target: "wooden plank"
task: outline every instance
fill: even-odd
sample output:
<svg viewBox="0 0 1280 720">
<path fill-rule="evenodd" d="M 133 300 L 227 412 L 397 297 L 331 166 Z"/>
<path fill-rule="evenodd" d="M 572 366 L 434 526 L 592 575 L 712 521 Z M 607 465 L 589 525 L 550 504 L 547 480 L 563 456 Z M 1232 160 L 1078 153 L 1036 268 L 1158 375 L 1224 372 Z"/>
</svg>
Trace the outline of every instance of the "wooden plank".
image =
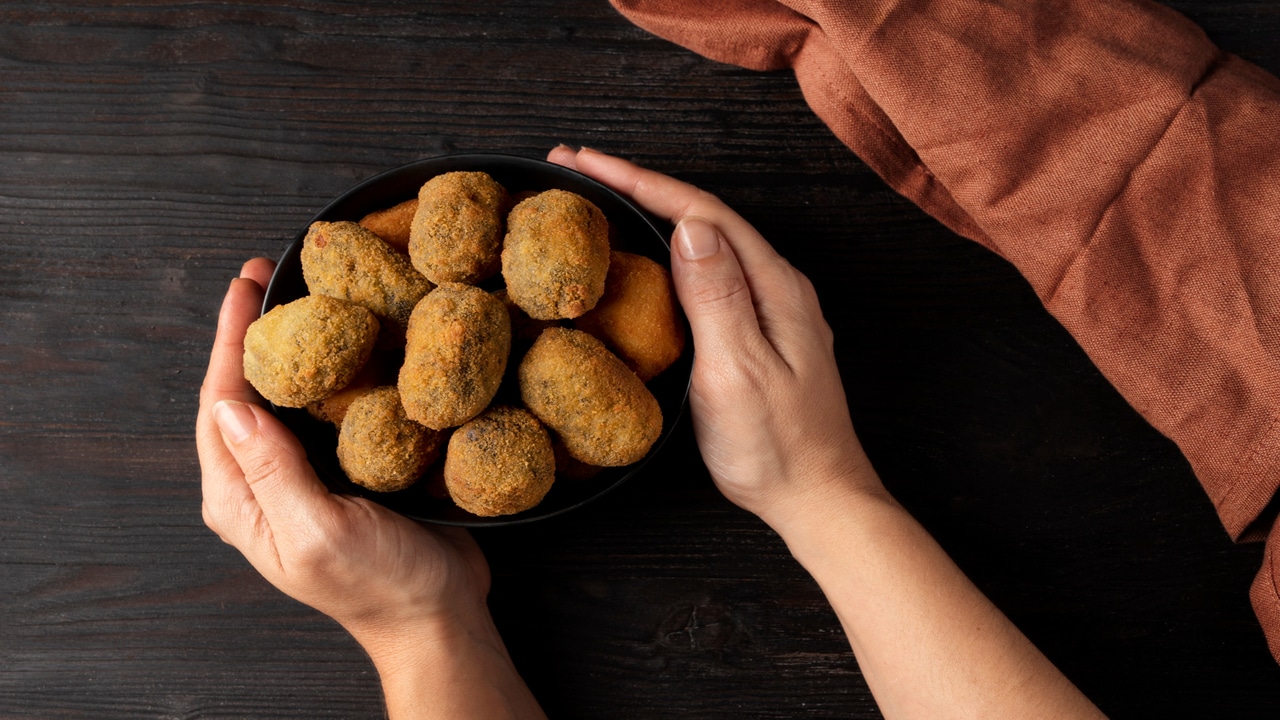
<svg viewBox="0 0 1280 720">
<path fill-rule="evenodd" d="M 1230 545 L 1182 458 L 1116 395 L 1007 263 L 947 231 L 884 186 L 810 113 L 789 73 L 755 73 L 707 61 L 634 28 L 601 1 L 314 3 L 14 2 L 0 10 L 0 455 L 0 717 L 382 717 L 378 682 L 363 651 L 332 622 L 275 591 L 202 525 L 192 425 L 220 297 L 246 257 L 278 254 L 315 211 L 354 182 L 401 163 L 450 151 L 494 151 L 537 157 L 561 140 L 617 152 L 710 189 L 735 206 L 815 282 L 832 326 L 856 427 L 884 479 L 981 587 L 1113 717 L 1264 717 L 1280 709 L 1280 671 L 1267 653 L 1246 600 L 1261 548 Z M 650 472 L 594 505 L 545 525 L 479 533 L 495 574 L 491 605 L 518 664 L 553 717 L 871 718 L 880 716 L 824 598 L 767 527 L 721 498 L 702 467 L 687 424 Z M 1177 2 L 1217 43 L 1277 73 L 1280 12 L 1271 2 Z"/>
</svg>

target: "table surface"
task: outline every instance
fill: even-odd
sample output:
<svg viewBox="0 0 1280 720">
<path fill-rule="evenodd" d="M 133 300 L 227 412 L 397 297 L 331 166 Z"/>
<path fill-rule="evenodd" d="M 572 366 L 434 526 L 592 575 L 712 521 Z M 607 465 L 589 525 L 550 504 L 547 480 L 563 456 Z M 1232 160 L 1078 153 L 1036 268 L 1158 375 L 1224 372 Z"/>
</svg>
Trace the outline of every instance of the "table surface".
<svg viewBox="0 0 1280 720">
<path fill-rule="evenodd" d="M 0 717 L 382 717 L 378 679 L 362 650 L 332 621 L 276 592 L 202 525 L 193 421 L 220 298 L 245 258 L 278 255 L 299 227 L 331 198 L 361 179 L 414 159 L 465 150 L 539 157 L 561 140 L 611 151 L 702 186 L 729 201 L 815 282 L 831 326 L 855 424 L 882 478 L 984 591 L 1112 717 L 1267 717 L 1280 710 L 1280 670 L 1270 658 L 1246 597 L 1262 547 L 1230 544 L 1183 457 L 1120 399 L 1009 264 L 944 228 L 889 189 L 812 116 L 789 72 L 757 73 L 711 62 L 633 27 L 601 0 L 497 2 L 14 2 L 0 5 L 0 661 Z M 651 470 L 598 503 L 545 524 L 476 533 L 493 567 L 492 610 L 522 673 L 553 718 L 878 718 L 878 712 L 832 612 L 775 534 L 715 492 L 685 423 Z M 1280 4 L 1245 0 L 1178 2 L 1223 47 L 1280 73 Z"/>
</svg>

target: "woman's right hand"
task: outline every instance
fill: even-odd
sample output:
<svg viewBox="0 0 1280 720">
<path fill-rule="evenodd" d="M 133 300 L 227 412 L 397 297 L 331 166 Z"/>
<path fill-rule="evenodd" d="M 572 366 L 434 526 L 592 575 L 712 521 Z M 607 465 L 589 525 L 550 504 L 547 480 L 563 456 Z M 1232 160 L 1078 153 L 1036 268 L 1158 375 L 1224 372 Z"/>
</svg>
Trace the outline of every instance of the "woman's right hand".
<svg viewBox="0 0 1280 720">
<path fill-rule="evenodd" d="M 695 354 L 690 403 L 699 448 L 716 484 L 730 500 L 760 516 L 780 534 L 795 557 L 818 581 L 841 621 L 862 672 L 886 718 L 986 717 L 1099 718 L 1101 714 L 962 573 L 935 541 L 887 494 L 861 449 L 851 424 L 832 348 L 832 334 L 822 318 L 813 287 L 744 220 L 711 195 L 673 179 L 594 151 L 552 150 L 549 159 L 593 177 L 676 224 L 672 255 L 673 278 L 694 336 Z"/>
<path fill-rule="evenodd" d="M 851 422 L 833 350 L 832 334 L 822 315 L 811 281 L 781 257 L 749 223 L 712 195 L 693 186 L 597 151 L 559 146 L 547 158 L 598 180 L 676 226 L 672 241 L 671 265 L 676 291 L 691 328 L 695 350 L 690 400 L 696 440 L 717 487 L 734 503 L 766 519 L 783 506 L 820 500 L 825 490 L 839 484 L 879 493 L 882 489 L 861 448 Z"/>
</svg>

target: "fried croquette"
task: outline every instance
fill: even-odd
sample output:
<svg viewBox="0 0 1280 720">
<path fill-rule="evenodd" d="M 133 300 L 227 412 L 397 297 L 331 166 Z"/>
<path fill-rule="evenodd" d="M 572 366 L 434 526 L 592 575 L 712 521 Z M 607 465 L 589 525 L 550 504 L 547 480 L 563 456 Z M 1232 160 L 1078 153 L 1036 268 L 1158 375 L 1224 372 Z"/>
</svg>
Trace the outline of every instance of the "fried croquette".
<svg viewBox="0 0 1280 720">
<path fill-rule="evenodd" d="M 506 288 L 502 288 L 493 292 L 494 297 L 500 300 L 507 309 L 510 317 L 513 344 L 531 345 L 546 328 L 556 324 L 552 321 L 532 319 L 517 305 L 512 301 Z"/>
<path fill-rule="evenodd" d="M 418 206 L 417 197 L 385 209 L 373 212 L 361 218 L 358 224 L 375 233 L 385 242 L 400 253 L 408 255 L 411 223 Z"/>
<path fill-rule="evenodd" d="M 301 255 L 303 275 L 311 294 L 331 296 L 360 304 L 372 311 L 382 324 L 383 332 L 379 345 L 383 347 L 402 347 L 409 316 L 419 300 L 431 290 L 432 284 L 414 269 L 406 257 L 394 251 L 373 232 L 352 222 L 313 222 L 304 240 Z"/>
<path fill-rule="evenodd" d="M 507 406 L 494 406 L 456 430 L 449 441 L 444 464 L 444 477 L 449 494 L 459 507 L 481 517 L 513 514 L 536 506 L 550 490 L 555 478 L 555 463 L 550 437 L 539 421 L 526 410 Z"/>
<path fill-rule="evenodd" d="M 611 252 L 604 294 L 596 307 L 574 321 L 574 326 L 600 339 L 614 352 L 645 382 L 655 377 L 677 360 L 684 348 L 684 328 L 677 309 L 671 277 L 664 267 L 647 257 L 620 251 Z"/>
<path fill-rule="evenodd" d="M 509 315 L 502 302 L 480 288 L 456 283 L 444 283 L 425 297 L 414 310 L 409 321 L 405 360 L 399 375 L 399 386 L 405 408 L 410 418 L 436 430 L 459 425 L 476 416 L 490 403 L 500 384 L 510 351 L 511 336 Z"/>
<path fill-rule="evenodd" d="M 572 457 L 561 440 L 556 437 L 553 441 L 553 452 L 555 460 L 556 478 L 572 481 L 583 481 L 591 479 L 601 472 L 604 468 L 579 461 Z"/>
<path fill-rule="evenodd" d="M 321 400 L 308 404 L 306 408 L 309 414 L 317 419 L 340 427 L 351 403 L 360 396 L 373 389 L 394 380 L 394 374 L 387 372 L 385 355 L 376 350 L 370 358 L 348 384 L 334 394 Z"/>
<path fill-rule="evenodd" d="M 396 386 L 382 386 L 366 393 L 352 402 L 341 427 L 337 448 L 337 455 L 340 465 L 349 478 L 358 485 L 377 492 L 391 492 L 404 489 L 414 484 L 426 469 L 439 457 L 442 440 L 441 434 L 412 421 L 406 416 Z"/>
<path fill-rule="evenodd" d="M 609 262 L 608 224 L 602 212 L 585 198 L 564 190 L 548 190 L 518 204 L 508 216 L 508 228 L 502 252 L 502 271 L 511 299 L 532 318 L 542 320 L 577 317 L 594 307 L 603 293 Z"/>
<path fill-rule="evenodd" d="M 519 367 L 519 382 L 522 400 L 529 409 L 562 440 L 571 457 L 589 464 L 610 467 L 625 465 L 641 460 L 662 431 L 662 414 L 657 400 L 633 372 L 597 339 L 583 331 L 554 327 L 544 331 L 525 356 Z"/>
<path fill-rule="evenodd" d="M 432 178 L 421 187 L 418 197 L 418 207 L 412 220 L 409 247 L 409 254 L 415 268 L 435 283 L 456 282 L 475 284 L 495 275 L 499 269 L 505 210 L 509 207 L 509 198 L 505 189 L 485 172 L 450 172 Z"/>
<path fill-rule="evenodd" d="M 370 357 L 379 332 L 379 323 L 371 311 L 355 303 L 326 296 L 312 295 L 274 308 L 249 326 L 244 341 L 244 376 L 263 397 L 278 406 L 299 408 L 332 395 L 348 384 Z"/>
</svg>

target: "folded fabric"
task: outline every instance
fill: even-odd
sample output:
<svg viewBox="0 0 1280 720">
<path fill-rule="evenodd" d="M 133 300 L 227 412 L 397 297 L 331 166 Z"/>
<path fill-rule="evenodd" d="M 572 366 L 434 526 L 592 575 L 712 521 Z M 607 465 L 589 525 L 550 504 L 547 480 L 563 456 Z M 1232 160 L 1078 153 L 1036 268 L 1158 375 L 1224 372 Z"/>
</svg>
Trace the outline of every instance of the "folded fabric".
<svg viewBox="0 0 1280 720">
<path fill-rule="evenodd" d="M 1271 516 L 1264 512 L 1280 483 L 1280 79 L 1215 47 L 1194 24 L 1172 10 L 1141 0 L 858 0 L 716 0 L 694 3 L 672 0 L 612 0 L 619 11 L 639 26 L 710 58 L 758 70 L 792 68 L 811 107 L 853 151 L 897 190 L 958 233 L 979 242 L 1012 263 L 1128 402 L 1182 450 L 1234 541 L 1267 538 Z M 1271 567 L 1280 532 L 1272 535 L 1251 597 L 1275 657 L 1280 661 L 1280 601 Z"/>
</svg>

